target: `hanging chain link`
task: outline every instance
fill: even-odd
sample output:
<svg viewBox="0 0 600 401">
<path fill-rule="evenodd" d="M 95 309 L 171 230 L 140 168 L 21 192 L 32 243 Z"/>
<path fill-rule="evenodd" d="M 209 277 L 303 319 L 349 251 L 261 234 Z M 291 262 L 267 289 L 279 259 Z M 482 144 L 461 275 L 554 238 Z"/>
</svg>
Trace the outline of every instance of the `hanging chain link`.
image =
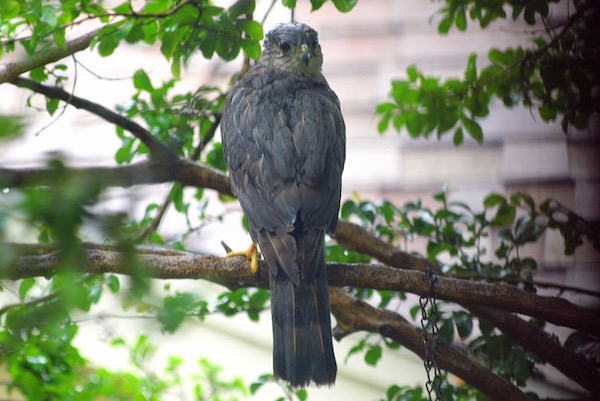
<svg viewBox="0 0 600 401">
<path fill-rule="evenodd" d="M 436 302 L 437 298 L 437 275 L 428 268 L 425 272 L 429 287 L 429 292 L 427 296 L 420 296 L 420 304 L 422 317 L 421 324 L 423 331 L 424 361 L 424 365 L 427 375 L 426 388 L 430 401 L 442 401 L 441 385 L 442 379 L 441 372 L 437 363 L 439 359 L 439 332 L 438 323 L 439 315 Z M 428 306 L 431 312 L 428 315 Z"/>
</svg>

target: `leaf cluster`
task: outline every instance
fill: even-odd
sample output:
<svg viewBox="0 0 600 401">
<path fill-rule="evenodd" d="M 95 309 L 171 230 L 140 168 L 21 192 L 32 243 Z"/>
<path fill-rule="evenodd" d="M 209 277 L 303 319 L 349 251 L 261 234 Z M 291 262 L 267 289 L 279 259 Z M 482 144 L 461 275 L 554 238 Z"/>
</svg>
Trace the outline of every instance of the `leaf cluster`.
<svg viewBox="0 0 600 401">
<path fill-rule="evenodd" d="M 495 193 L 488 195 L 484 200 L 480 211 L 473 210 L 468 205 L 448 199 L 447 191 L 443 188 L 432 197 L 438 207 L 426 207 L 419 201 L 397 206 L 387 201 L 373 202 L 356 199 L 346 201 L 342 206 L 342 217 L 359 224 L 380 239 L 428 259 L 445 273 L 454 277 L 491 283 L 501 281 L 535 293 L 536 289 L 532 279 L 538 265 L 535 259 L 522 255 L 526 247 L 537 242 L 548 229 L 573 230 L 572 238 L 565 237 L 565 253 L 571 252 L 574 243 L 582 244 L 582 237 L 593 231 L 590 226 L 580 225 L 577 230 L 577 218 L 573 215 L 568 229 L 556 226 L 568 221 L 557 216 L 557 208 L 548 207 L 554 203 L 549 200 L 537 205 L 531 196 L 524 193 L 516 193 L 508 197 Z M 446 344 L 461 343 L 484 365 L 489 366 L 496 374 L 522 386 L 533 376 L 535 365 L 543 362 L 529 351 L 515 344 L 510 338 L 468 311 L 451 304 L 438 303 L 439 336 Z M 393 349 L 399 345 L 368 333 L 350 350 L 348 356 L 361 352 L 367 364 L 376 365 L 382 356 L 382 343 Z M 406 294 L 389 291 L 376 291 L 358 288 L 354 290 L 355 296 L 366 299 L 382 308 L 394 308 L 407 300 Z M 388 400 L 420 399 L 421 393 L 408 389 L 394 388 L 388 394 Z M 452 386 L 446 382 L 449 399 L 469 399 L 475 394 L 465 386 Z M 417 320 L 423 307 L 419 302 L 410 309 L 412 319 Z M 488 238 L 496 238 L 497 246 L 490 250 Z M 531 322 L 542 330 L 544 322 L 535 320 Z M 588 338 L 580 347 L 587 347 L 593 339 Z"/>
<path fill-rule="evenodd" d="M 488 116 L 493 99 L 500 100 L 505 107 L 510 108 L 521 105 L 536 110 L 541 119 L 546 122 L 560 120 L 563 131 L 567 133 L 570 127 L 580 130 L 589 128 L 595 114 L 600 113 L 600 103 L 597 89 L 600 84 L 597 72 L 600 65 L 600 55 L 597 44 L 591 40 L 598 35 L 600 13 L 589 4 L 576 2 L 576 11 L 565 20 L 552 26 L 547 25 L 548 35 L 533 35 L 530 47 L 515 47 L 502 50 L 494 48 L 489 51 L 487 65 L 478 71 L 476 54 L 470 54 L 462 79 L 455 78 L 443 80 L 423 75 L 415 66 L 410 66 L 406 72 L 407 79 L 393 81 L 390 93 L 391 101 L 378 105 L 376 112 L 380 117 L 378 128 L 381 133 L 385 132 L 391 124 L 396 131 L 406 130 L 411 138 L 427 138 L 434 132 L 438 138 L 451 132 L 455 146 L 462 144 L 466 133 L 478 143 L 483 142 L 483 134 L 479 121 Z M 513 20 L 523 16 L 528 24 L 534 24 L 538 18 L 545 21 L 549 11 L 548 2 L 544 0 L 523 2 L 501 2 L 459 1 L 451 0 L 439 12 L 444 16 L 439 25 L 440 33 L 447 33 L 453 23 L 461 32 L 466 29 L 466 13 L 484 27 L 494 20 L 506 17 L 505 4 L 511 5 Z"/>
<path fill-rule="evenodd" d="M 212 58 L 215 53 L 224 60 L 234 60 L 242 49 L 249 57 L 256 59 L 261 55 L 259 42 L 263 36 L 262 26 L 251 18 L 255 5 L 254 0 L 238 0 L 228 8 L 218 7 L 207 0 L 156 0 L 145 2 L 143 9 L 132 9 L 132 2 L 126 1 L 106 9 L 100 2 L 88 1 L 62 1 L 58 3 L 46 3 L 41 1 L 9 0 L 0 10 L 0 57 L 3 53 L 14 51 L 18 43 L 30 56 L 52 44 L 65 49 L 67 32 L 71 27 L 93 20 L 106 24 L 99 30 L 92 44 L 102 56 L 110 56 L 121 43 L 133 44 L 144 43 L 151 45 L 158 42 L 163 56 L 171 62 L 171 71 L 175 77 L 179 77 L 182 67 L 189 61 L 190 57 L 199 51 L 205 58 Z M 38 71 L 32 78 L 41 80 L 48 75 Z"/>
</svg>

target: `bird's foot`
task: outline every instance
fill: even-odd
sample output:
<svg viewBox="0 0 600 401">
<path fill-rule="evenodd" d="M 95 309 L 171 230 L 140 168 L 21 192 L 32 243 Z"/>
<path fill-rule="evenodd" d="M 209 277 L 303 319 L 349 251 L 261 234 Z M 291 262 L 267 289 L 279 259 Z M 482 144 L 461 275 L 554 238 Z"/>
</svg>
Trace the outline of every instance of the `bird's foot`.
<svg viewBox="0 0 600 401">
<path fill-rule="evenodd" d="M 256 273 L 259 267 L 258 260 L 259 253 L 254 243 L 251 244 L 246 250 L 242 251 L 228 252 L 224 257 L 230 257 L 243 256 L 247 258 L 251 261 L 251 272 Z"/>
</svg>

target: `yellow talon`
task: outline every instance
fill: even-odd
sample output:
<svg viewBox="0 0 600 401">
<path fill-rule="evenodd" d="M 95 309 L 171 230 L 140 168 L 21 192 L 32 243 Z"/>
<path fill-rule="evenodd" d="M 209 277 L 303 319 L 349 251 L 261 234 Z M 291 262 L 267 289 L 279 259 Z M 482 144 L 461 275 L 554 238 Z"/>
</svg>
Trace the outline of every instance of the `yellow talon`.
<svg viewBox="0 0 600 401">
<path fill-rule="evenodd" d="M 258 260 L 259 253 L 254 243 L 250 243 L 252 244 L 244 251 L 240 251 L 230 252 L 225 255 L 225 257 L 230 257 L 243 256 L 251 260 L 251 270 L 254 274 L 257 272 L 259 267 Z"/>
</svg>

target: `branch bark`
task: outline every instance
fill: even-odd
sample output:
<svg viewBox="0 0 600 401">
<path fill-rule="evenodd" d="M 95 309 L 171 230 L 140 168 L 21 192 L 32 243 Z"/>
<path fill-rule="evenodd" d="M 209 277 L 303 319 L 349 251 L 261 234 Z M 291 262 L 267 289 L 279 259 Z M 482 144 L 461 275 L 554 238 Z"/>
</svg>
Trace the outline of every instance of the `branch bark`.
<svg viewBox="0 0 600 401">
<path fill-rule="evenodd" d="M 600 335 L 600 322 L 597 318 L 600 314 L 600 309 L 580 307 L 562 298 L 541 296 L 521 290 L 513 286 L 502 284 L 488 284 L 472 282 L 453 278 L 440 276 L 438 280 L 438 298 L 447 301 L 455 302 L 465 306 L 484 306 L 496 308 L 510 312 L 516 312 L 547 321 L 562 326 L 569 327 L 596 335 Z M 369 288 L 379 290 L 388 290 L 408 292 L 423 296 L 429 295 L 429 285 L 425 274 L 420 272 L 393 268 L 383 265 L 358 265 L 332 264 L 330 269 L 334 274 L 330 281 L 330 285 L 339 286 L 349 286 Z"/>
<path fill-rule="evenodd" d="M 47 49 L 40 50 L 30 57 L 13 63 L 8 63 L 0 72 L 0 84 L 14 81 L 19 75 L 37 68 L 60 60 L 85 49 L 89 47 L 91 42 L 101 29 L 96 29 L 72 40 L 66 42 L 64 48 L 53 46 Z"/>
<path fill-rule="evenodd" d="M 380 334 L 397 342 L 424 359 L 423 333 L 421 329 L 415 327 L 401 316 L 388 310 L 382 310 L 374 307 L 337 289 L 330 289 L 331 308 L 339 327 L 334 332 L 337 340 L 354 331 L 366 331 Z M 444 343 L 440 342 L 438 364 L 440 368 L 451 372 L 495 400 L 531 401 L 531 399 L 519 389 L 508 381 L 496 375 L 470 358 L 463 352 L 457 348 Z"/>
<path fill-rule="evenodd" d="M 168 163 L 159 163 L 152 161 L 146 161 L 119 166 L 69 168 L 69 172 L 82 181 L 95 182 L 105 187 L 128 187 L 145 184 L 155 184 L 175 181 L 185 185 L 216 190 L 222 194 L 233 196 L 230 189 L 228 177 L 220 171 L 196 162 L 178 158 Z M 21 188 L 35 186 L 43 186 L 51 183 L 54 170 L 47 168 L 0 168 L 0 188 Z"/>
<path fill-rule="evenodd" d="M 556 324 L 596 334 L 598 323 L 596 317 L 600 314 L 600 310 L 580 307 L 560 298 L 538 296 L 507 285 L 475 283 L 446 277 L 438 277 L 438 299 L 454 302 L 471 307 L 491 307 L 521 313 L 537 318 L 550 321 Z M 429 286 L 425 274 L 417 271 L 398 269 L 378 264 L 359 265 L 329 263 L 329 284 L 338 287 L 354 287 L 407 292 L 425 296 L 429 293 Z M 37 276 L 52 276 L 56 267 L 60 265 L 56 248 L 45 245 L 31 245 L 26 248 L 16 244 L 15 248 L 21 256 L 13 268 L 0 273 L 0 278 L 18 279 Z M 214 261 L 205 256 L 157 249 L 146 250 L 141 248 L 144 256 L 143 265 L 148 267 L 150 275 L 159 278 L 168 278 L 156 275 L 169 271 L 180 262 L 187 267 L 191 263 L 201 269 L 196 274 L 204 279 L 204 265 L 213 266 Z M 98 264 L 95 258 L 106 258 L 109 252 L 118 251 L 113 247 L 87 244 L 87 251 L 93 253 L 88 257 L 93 263 L 88 262 L 88 272 L 97 273 L 106 272 L 97 269 L 108 264 Z M 169 278 L 188 278 L 194 273 L 185 269 L 178 273 L 183 275 Z M 162 266 L 169 266 L 168 270 L 152 268 L 160 260 Z M 110 270 L 116 273 L 131 274 L 131 272 Z M 230 281 L 225 271 L 224 275 L 226 282 Z M 240 277 L 233 278 L 239 281 Z"/>
<path fill-rule="evenodd" d="M 508 312 L 490 308 L 461 303 L 465 308 L 481 318 L 486 320 L 512 339 L 515 343 L 524 347 L 555 367 L 562 373 L 592 393 L 595 397 L 600 398 L 600 373 L 596 367 L 582 356 L 567 350 L 546 333 L 518 317 Z M 370 255 L 391 266 L 401 269 L 422 270 L 428 266 L 441 277 L 444 276 L 435 265 L 428 261 L 400 251 L 392 245 L 372 236 L 360 227 L 354 224 L 347 222 L 338 226 L 336 240 L 348 249 L 356 250 Z"/>
</svg>

